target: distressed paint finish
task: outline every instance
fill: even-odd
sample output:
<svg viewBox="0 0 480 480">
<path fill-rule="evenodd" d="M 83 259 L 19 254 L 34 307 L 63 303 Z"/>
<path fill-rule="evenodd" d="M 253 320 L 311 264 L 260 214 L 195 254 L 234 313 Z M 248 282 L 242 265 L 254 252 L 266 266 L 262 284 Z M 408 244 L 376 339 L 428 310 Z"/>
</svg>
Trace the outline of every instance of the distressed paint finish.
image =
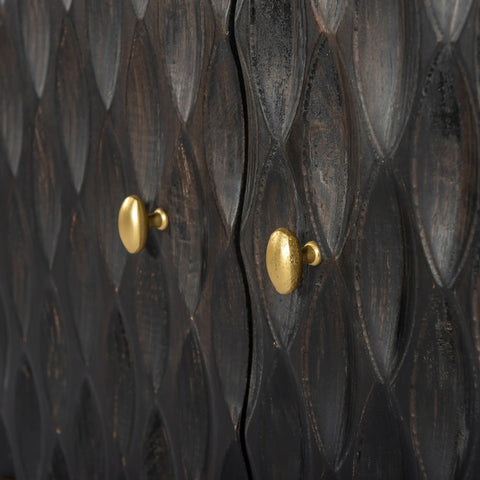
<svg viewBox="0 0 480 480">
<path fill-rule="evenodd" d="M 249 355 L 248 304 L 237 239 L 245 160 L 245 130 L 240 78 L 230 26 L 233 13 L 231 2 L 118 0 L 0 1 L 0 216 L 6 227 L 0 263 L 0 477 L 65 479 L 218 478 L 227 470 L 244 476 L 247 468 L 240 437 Z M 142 254 L 128 255 L 120 241 L 116 224 L 119 206 L 127 194 L 141 195 L 149 209 L 160 205 L 169 213 L 170 225 L 165 232 L 152 231 Z"/>
<path fill-rule="evenodd" d="M 480 4 L 472 0 L 0 0 L 0 222 L 4 227 L 0 252 L 0 477 L 24 479 L 341 479 L 477 479 L 480 475 L 480 227 L 478 217 L 479 168 Z M 323 253 L 321 266 L 304 268 L 301 286 L 289 296 L 277 295 L 268 278 L 264 256 L 270 233 L 281 226 L 294 230 L 301 242 L 316 239 Z M 124 196 L 137 193 L 150 209 L 163 206 L 171 220 L 166 232 L 151 231 L 144 252 L 128 256 L 117 234 L 117 213 Z"/>
</svg>

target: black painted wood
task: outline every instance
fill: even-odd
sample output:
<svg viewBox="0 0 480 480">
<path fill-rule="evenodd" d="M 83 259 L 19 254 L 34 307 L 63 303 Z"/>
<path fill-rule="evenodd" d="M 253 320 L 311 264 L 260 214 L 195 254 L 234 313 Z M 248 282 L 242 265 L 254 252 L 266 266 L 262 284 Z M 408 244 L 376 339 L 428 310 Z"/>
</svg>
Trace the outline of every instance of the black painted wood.
<svg viewBox="0 0 480 480">
<path fill-rule="evenodd" d="M 480 477 L 479 328 L 480 227 L 478 221 L 480 5 L 473 0 L 0 0 L 0 222 L 4 227 L 0 247 L 0 476 L 22 479 L 66 478 L 379 479 L 474 479 Z M 320 267 L 305 268 L 302 284 L 291 296 L 278 296 L 268 279 L 264 256 L 270 232 L 281 226 L 293 229 L 302 241 L 318 240 L 324 259 Z M 138 193 L 151 209 L 161 205 L 170 216 L 167 232 L 151 231 L 144 252 L 128 256 L 117 234 L 117 213 L 124 196 Z"/>
</svg>

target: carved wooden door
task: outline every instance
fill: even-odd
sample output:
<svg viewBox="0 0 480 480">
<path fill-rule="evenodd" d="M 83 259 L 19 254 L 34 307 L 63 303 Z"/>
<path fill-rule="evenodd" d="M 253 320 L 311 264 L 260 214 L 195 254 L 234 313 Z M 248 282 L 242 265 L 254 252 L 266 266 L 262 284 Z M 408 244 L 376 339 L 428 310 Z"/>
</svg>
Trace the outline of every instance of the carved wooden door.
<svg viewBox="0 0 480 480">
<path fill-rule="evenodd" d="M 0 0 L 0 223 L 4 226 L 0 254 L 0 476 L 23 479 L 251 478 L 258 479 L 332 478 L 411 479 L 477 478 L 480 474 L 479 319 L 480 228 L 478 224 L 478 150 L 480 6 L 471 0 Z M 317 240 L 324 256 L 321 266 L 304 268 L 301 286 L 289 296 L 275 293 L 264 266 L 268 236 L 278 227 L 292 228 L 301 240 Z M 129 194 L 141 195 L 149 210 L 162 206 L 170 217 L 168 230 L 150 232 L 145 251 L 129 256 L 117 236 L 117 214 L 122 200 Z"/>
<path fill-rule="evenodd" d="M 241 249 L 246 268 L 252 311 L 253 356 L 244 439 L 253 478 L 291 479 L 296 478 L 435 479 L 480 477 L 479 432 L 479 231 L 478 220 L 479 3 L 472 1 L 357 0 L 333 1 L 238 0 L 236 7 L 235 36 L 239 51 L 247 101 L 248 161 L 241 230 Z M 303 241 L 317 240 L 324 256 L 321 266 L 304 268 L 302 285 L 287 297 L 277 294 L 269 283 L 264 258 L 269 235 L 279 227 L 289 227 Z"/>
<path fill-rule="evenodd" d="M 0 374 L 1 381 L 0 474 L 17 478 L 98 479 L 109 478 L 246 478 L 239 430 L 245 393 L 249 349 L 247 304 L 236 236 L 244 162 L 244 122 L 239 72 L 232 49 L 230 4 L 221 1 L 73 0 L 0 0 L 0 41 L 1 223 L 7 226 L 1 243 Z M 145 251 L 135 256 L 127 254 L 118 235 L 117 214 L 124 197 L 137 193 L 151 209 L 161 206 L 168 212 L 170 223 L 168 230 L 150 234 Z"/>
</svg>

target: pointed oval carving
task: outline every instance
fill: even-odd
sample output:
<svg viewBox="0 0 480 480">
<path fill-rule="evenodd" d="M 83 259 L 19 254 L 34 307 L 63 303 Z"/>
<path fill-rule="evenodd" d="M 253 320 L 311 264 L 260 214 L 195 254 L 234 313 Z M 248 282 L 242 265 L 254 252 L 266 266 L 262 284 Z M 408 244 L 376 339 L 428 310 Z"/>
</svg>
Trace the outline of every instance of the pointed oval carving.
<svg viewBox="0 0 480 480">
<path fill-rule="evenodd" d="M 183 346 L 181 359 L 176 378 L 178 418 L 182 426 L 180 437 L 181 462 L 184 472 L 185 478 L 192 479 L 199 478 L 204 467 L 208 441 L 208 432 L 210 411 L 208 399 L 207 381 L 203 356 L 196 332 L 192 329 L 186 338 Z"/>
<path fill-rule="evenodd" d="M 97 229 L 100 240 L 100 246 L 112 279 L 114 286 L 118 288 L 123 274 L 127 254 L 118 233 L 117 220 L 117 213 L 126 195 L 125 174 L 122 167 L 124 163 L 121 159 L 117 140 L 110 125 L 106 125 L 103 130 L 98 153 L 95 191 L 96 195 L 96 213 Z"/>
<path fill-rule="evenodd" d="M 89 146 L 90 118 L 89 104 L 82 56 L 79 47 L 74 28 L 68 18 L 64 23 L 62 35 L 56 61 L 56 95 L 59 124 L 70 170 L 76 191 L 80 192 L 83 182 Z"/>
<path fill-rule="evenodd" d="M 136 15 L 139 20 L 143 19 L 145 14 L 146 9 L 148 5 L 148 0 L 132 0 L 132 4 Z"/>
<path fill-rule="evenodd" d="M 469 13 L 473 0 L 424 0 L 426 5 L 428 14 L 434 28 L 438 40 L 444 40 L 454 42 L 458 39 Z"/>
<path fill-rule="evenodd" d="M 7 234 L 9 249 L 11 284 L 12 296 L 24 335 L 28 331 L 30 296 L 32 277 L 31 267 L 32 257 L 32 240 L 31 231 L 28 223 L 27 214 L 22 200 L 20 196 L 13 193 L 8 208 L 8 213 L 9 217 Z"/>
<path fill-rule="evenodd" d="M 175 478 L 174 470 L 169 439 L 160 414 L 156 408 L 150 415 L 148 421 L 142 449 L 143 461 L 143 471 L 146 480 L 155 480 L 161 478 Z"/>
<path fill-rule="evenodd" d="M 351 200 L 347 194 L 354 175 L 350 166 L 350 137 L 348 125 L 348 100 L 345 96 L 334 53 L 329 44 L 327 37 L 322 35 L 319 39 L 313 54 L 308 76 L 308 80 L 303 107 L 305 122 L 305 155 L 302 165 L 302 169 L 309 206 L 313 217 L 323 230 L 329 247 L 334 254 L 339 251 L 344 237 Z"/>
<path fill-rule="evenodd" d="M 302 424 L 301 412 L 296 394 L 297 390 L 290 368 L 277 349 L 274 353 L 275 357 L 271 372 L 264 372 L 268 377 L 264 379 L 264 384 L 256 403 L 256 408 L 247 430 L 247 440 L 248 450 L 257 454 L 251 458 L 252 464 L 259 473 L 258 478 L 269 479 L 287 480 L 304 478 L 305 440 Z"/>
<path fill-rule="evenodd" d="M 305 41 L 305 17 L 303 2 L 296 0 L 258 0 L 250 10 L 249 39 L 249 49 L 251 60 L 253 81 L 263 113 L 271 133 L 277 139 L 286 138 L 293 120 L 299 100 L 304 73 L 306 52 Z"/>
<path fill-rule="evenodd" d="M 103 480 L 105 477 L 105 461 L 104 440 L 102 423 L 96 399 L 92 395 L 91 388 L 86 381 L 84 381 L 76 408 L 74 420 L 74 449 L 76 468 L 75 466 L 76 477 L 80 480 Z"/>
<path fill-rule="evenodd" d="M 342 303 L 341 282 L 336 271 L 332 267 L 325 272 L 325 282 L 313 298 L 306 319 L 307 327 L 305 331 L 305 351 L 303 361 L 303 384 L 316 442 L 333 470 L 339 465 L 348 438 L 349 408 L 352 403 L 351 380 L 352 348 L 349 327 L 349 320 Z"/>
<path fill-rule="evenodd" d="M 17 175 L 22 147 L 23 131 L 23 106 L 22 83 L 17 59 L 18 55 L 6 35 L 2 32 L 0 35 L 0 50 L 2 53 L 0 57 L 0 91 L 4 92 L 0 97 L 0 110 L 2 113 L 0 116 L 0 133 L 7 156 L 8 163 L 14 176 Z"/>
<path fill-rule="evenodd" d="M 204 211 L 203 194 L 193 149 L 187 138 L 183 136 L 177 140 L 175 152 L 175 163 L 171 179 L 169 220 L 170 219 L 172 257 L 176 265 L 179 284 L 179 288 L 182 293 L 189 311 L 192 316 L 195 312 L 203 285 L 207 250 L 205 238 L 206 224 L 206 216 Z"/>
<path fill-rule="evenodd" d="M 52 456 L 51 462 L 47 476 L 48 480 L 69 480 L 70 476 L 68 472 L 68 469 L 63 451 L 57 439 Z"/>
<path fill-rule="evenodd" d="M 436 54 L 425 84 L 415 127 L 411 175 L 413 199 L 423 247 L 436 281 L 443 285 L 448 285 L 454 280 L 461 265 L 462 258 L 467 249 L 474 218 L 478 171 L 477 160 L 477 142 L 475 121 L 471 106 L 473 102 L 464 73 L 460 65 L 455 63 L 448 46 Z"/>
<path fill-rule="evenodd" d="M 72 3 L 72 0 L 62 0 L 66 11 L 69 11 Z"/>
<path fill-rule="evenodd" d="M 258 190 L 255 196 L 256 202 L 254 209 L 254 228 L 255 236 L 253 248 L 255 259 L 255 265 L 259 289 L 270 327 L 275 339 L 280 343 L 288 347 L 291 343 L 298 327 L 299 311 L 301 305 L 299 289 L 288 295 L 282 295 L 277 292 L 271 283 L 268 276 L 265 259 L 268 239 L 273 231 L 280 227 L 288 228 L 298 233 L 295 207 L 299 204 L 292 175 L 278 146 L 274 146 L 267 156 L 267 159 L 259 176 L 260 181 Z"/>
<path fill-rule="evenodd" d="M 161 41 L 163 48 L 166 66 L 174 99 L 181 118 L 186 123 L 196 100 L 206 48 L 206 22 L 203 1 L 177 0 L 165 0 L 160 3 L 158 22 Z M 165 21 L 168 17 L 169 21 Z"/>
<path fill-rule="evenodd" d="M 245 141 L 243 111 L 237 69 L 234 61 L 229 39 L 225 39 L 217 46 L 210 70 L 207 91 L 204 102 L 204 133 L 207 168 L 213 183 L 213 189 L 228 231 L 232 228 L 238 212 L 244 164 L 244 147 Z"/>
<path fill-rule="evenodd" d="M 324 32 L 335 33 L 343 16 L 346 2 L 343 0 L 310 0 L 311 5 L 315 15 L 317 22 Z"/>
<path fill-rule="evenodd" d="M 50 2 L 47 0 L 20 0 L 20 15 L 24 49 L 30 73 L 37 96 L 42 97 L 46 79 L 49 60 L 50 48 L 50 13 L 49 9 Z"/>
<path fill-rule="evenodd" d="M 455 477 L 456 472 L 461 471 L 462 463 L 467 451 L 470 436 L 468 427 L 470 411 L 469 403 L 473 402 L 473 392 L 469 392 L 469 385 L 474 385 L 465 368 L 462 353 L 467 350 L 462 344 L 461 334 L 457 326 L 458 322 L 445 300 L 439 296 L 432 296 L 418 339 L 412 375 L 412 387 L 410 391 L 410 425 L 414 450 L 419 459 L 420 469 L 426 477 L 442 480 Z"/>
<path fill-rule="evenodd" d="M 361 216 L 358 234 L 359 242 L 356 256 L 359 260 L 356 264 L 355 285 L 358 307 L 365 339 L 375 370 L 383 381 L 388 381 L 404 350 L 408 330 L 404 316 L 405 289 L 404 282 L 414 282 L 412 275 L 405 275 L 406 271 L 404 246 L 404 235 L 399 203 L 396 193 L 396 187 L 389 175 L 382 169 L 371 192 L 366 209 Z"/>
<path fill-rule="evenodd" d="M 50 135 L 45 131 L 44 115 L 39 111 L 35 120 L 33 151 L 32 155 L 33 159 L 33 169 L 35 178 L 34 189 L 34 207 L 36 218 L 40 228 L 40 235 L 44 252 L 50 267 L 52 266 L 57 245 L 61 224 L 61 197 L 60 184 L 57 180 L 57 176 L 55 162 L 55 153 L 53 149 L 53 142 Z"/>
<path fill-rule="evenodd" d="M 360 99 L 374 142 L 379 154 L 383 156 L 390 155 L 398 143 L 408 117 L 415 92 L 418 63 L 418 52 L 419 48 L 415 2 L 408 0 L 374 0 L 366 2 L 356 2 L 356 13 L 353 44 L 355 69 Z"/>
<path fill-rule="evenodd" d="M 389 398 L 377 387 L 370 395 L 363 409 L 355 447 L 356 454 L 353 467 L 352 479 L 385 478 L 396 480 L 401 480 L 407 478 L 416 478 L 416 472 L 408 471 L 411 462 L 407 461 L 407 452 L 404 446 L 405 442 L 400 424 L 391 409 Z"/>
<path fill-rule="evenodd" d="M 122 24 L 122 2 L 110 0 L 88 0 L 87 5 L 88 30 L 91 59 L 96 81 L 101 97 L 106 109 L 109 110 L 115 91 L 119 66 L 121 50 Z"/>
<path fill-rule="evenodd" d="M 150 257 L 143 255 L 139 260 L 136 272 L 136 298 L 135 302 L 137 333 L 144 364 L 147 374 L 150 378 L 155 392 L 159 391 L 168 359 L 170 335 L 168 295 L 168 289 L 166 279 L 160 262 L 153 262 Z"/>
<path fill-rule="evenodd" d="M 41 361 L 41 366 L 47 389 L 46 389 L 52 417 L 57 433 L 60 433 L 65 417 L 68 389 L 68 362 L 67 347 L 64 340 L 65 335 L 62 315 L 57 292 L 51 287 L 47 292 L 43 301 L 43 305 L 38 323 L 39 329 L 38 341 L 42 348 L 40 349 Z"/>
<path fill-rule="evenodd" d="M 107 401 L 109 405 L 111 428 L 113 439 L 118 445 L 123 456 L 127 453 L 133 425 L 135 402 L 135 381 L 129 343 L 122 316 L 118 308 L 114 307 L 111 313 L 106 342 L 106 374 L 105 381 L 106 385 Z"/>
<path fill-rule="evenodd" d="M 228 249 L 226 253 L 217 263 L 213 285 L 211 307 L 213 344 L 216 363 L 222 385 L 224 397 L 229 409 L 233 425 L 237 427 L 241 416 L 246 384 L 249 349 L 248 328 L 248 320 L 246 308 L 246 300 L 242 276 L 238 264 L 238 260 L 233 249 Z"/>
<path fill-rule="evenodd" d="M 25 357 L 23 357 L 17 374 L 15 390 L 15 422 L 20 459 L 26 478 L 37 478 L 40 473 L 40 463 L 43 449 L 42 434 L 42 423 L 36 385 L 29 362 Z"/>
<path fill-rule="evenodd" d="M 88 233 L 83 215 L 80 210 L 72 210 L 68 239 L 69 248 L 66 254 L 67 282 L 72 315 L 83 358 L 86 364 L 90 363 L 98 331 L 96 312 L 98 291 L 96 283 L 92 280 L 91 251 L 89 247 Z"/>
<path fill-rule="evenodd" d="M 159 179 L 163 170 L 164 154 L 162 146 L 162 138 L 163 134 L 160 127 L 160 111 L 157 84 L 158 80 L 154 60 L 154 56 L 144 25 L 138 22 L 133 39 L 127 77 L 127 112 L 128 128 L 134 167 L 142 199 L 146 202 L 150 202 L 154 200 L 157 191 Z"/>
</svg>

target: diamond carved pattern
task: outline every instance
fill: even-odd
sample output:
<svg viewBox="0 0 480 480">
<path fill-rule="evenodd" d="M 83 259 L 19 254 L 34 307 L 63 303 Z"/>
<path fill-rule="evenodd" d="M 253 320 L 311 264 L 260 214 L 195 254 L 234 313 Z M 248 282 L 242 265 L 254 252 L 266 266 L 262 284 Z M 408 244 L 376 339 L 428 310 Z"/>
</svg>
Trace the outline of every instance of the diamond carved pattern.
<svg viewBox="0 0 480 480">
<path fill-rule="evenodd" d="M 472 0 L 197 0 L 0 0 L 0 220 L 5 227 L 0 262 L 0 477 L 104 479 L 169 478 L 287 478 L 477 478 L 480 471 L 479 326 L 478 121 L 480 6 Z M 269 233 L 282 226 L 294 229 L 302 242 L 315 238 L 322 248 L 323 264 L 304 269 L 301 287 L 289 297 L 276 294 L 268 279 L 264 259 Z M 166 232 L 150 231 L 145 250 L 136 256 L 126 255 L 117 233 L 117 211 L 124 196 L 140 194 L 150 211 L 158 205 L 168 210 L 170 225 Z"/>
</svg>

